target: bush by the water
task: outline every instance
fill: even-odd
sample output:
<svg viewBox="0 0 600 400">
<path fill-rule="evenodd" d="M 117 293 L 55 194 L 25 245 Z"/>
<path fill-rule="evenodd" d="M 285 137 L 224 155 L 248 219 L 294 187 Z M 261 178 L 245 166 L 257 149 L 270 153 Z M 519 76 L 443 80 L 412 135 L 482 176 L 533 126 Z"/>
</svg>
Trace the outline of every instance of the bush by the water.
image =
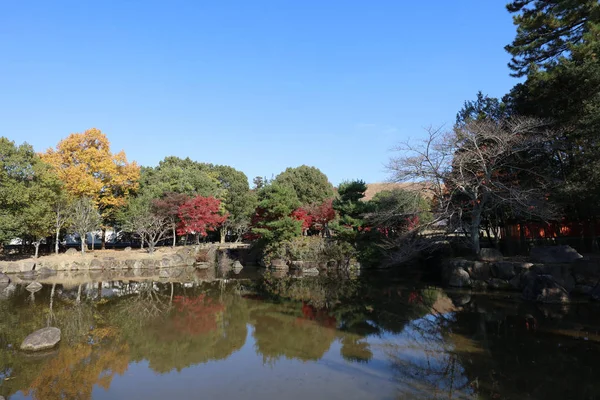
<svg viewBox="0 0 600 400">
<path fill-rule="evenodd" d="M 300 236 L 281 242 L 270 243 L 265 247 L 263 255 L 263 261 L 268 265 L 272 259 L 281 259 L 287 262 L 294 261 L 301 261 L 324 262 L 334 261 L 339 265 L 344 262 L 355 256 L 355 251 L 351 245 L 346 242 L 340 241 L 334 239 L 317 236 Z"/>
</svg>

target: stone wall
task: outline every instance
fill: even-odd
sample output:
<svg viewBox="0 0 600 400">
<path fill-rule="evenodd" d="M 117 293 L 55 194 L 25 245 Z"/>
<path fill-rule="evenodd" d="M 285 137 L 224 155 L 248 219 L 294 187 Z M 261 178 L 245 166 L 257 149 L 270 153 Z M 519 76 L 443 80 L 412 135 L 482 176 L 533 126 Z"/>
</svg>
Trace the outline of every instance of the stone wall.
<svg viewBox="0 0 600 400">
<path fill-rule="evenodd" d="M 528 260 L 519 260 L 504 258 L 499 252 L 488 249 L 483 249 L 478 260 L 458 259 L 445 260 L 442 270 L 442 278 L 447 285 L 455 287 L 470 288 L 474 290 L 506 290 L 521 291 L 523 299 L 547 303 L 563 303 L 572 301 L 577 298 L 591 298 L 600 301 L 600 258 L 585 258 L 568 246 L 553 246 L 533 248 Z"/>
<path fill-rule="evenodd" d="M 93 252 L 84 255 L 76 254 L 67 254 L 15 261 L 0 261 L 0 272 L 8 274 L 41 274 L 54 271 L 90 271 L 154 269 L 161 268 L 168 268 L 197 265 L 202 268 L 203 264 L 197 264 L 197 257 L 201 254 L 205 254 L 207 250 L 206 246 L 187 246 L 174 249 L 166 248 L 151 254 L 139 252 L 116 252 L 111 255 L 105 252 L 102 257 Z"/>
</svg>

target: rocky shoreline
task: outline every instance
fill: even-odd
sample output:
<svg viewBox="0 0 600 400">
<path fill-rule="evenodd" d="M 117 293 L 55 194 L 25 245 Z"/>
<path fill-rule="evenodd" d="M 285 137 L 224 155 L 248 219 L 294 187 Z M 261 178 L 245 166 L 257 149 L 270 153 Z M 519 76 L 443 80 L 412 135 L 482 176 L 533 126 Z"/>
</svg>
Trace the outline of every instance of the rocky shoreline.
<svg viewBox="0 0 600 400">
<path fill-rule="evenodd" d="M 82 255 L 71 252 L 56 256 L 42 257 L 38 259 L 31 259 L 11 261 L 0 261 L 0 272 L 6 274 L 19 274 L 34 275 L 51 273 L 55 271 L 94 271 L 117 270 L 132 270 L 166 268 L 201 265 L 197 263 L 213 260 L 219 248 L 218 246 L 205 246 L 199 245 L 174 248 L 164 248 L 151 254 L 137 251 L 123 251 L 116 253 L 105 252 L 101 255 L 93 252 Z"/>
<path fill-rule="evenodd" d="M 582 256 L 569 246 L 534 247 L 527 260 L 506 258 L 499 252 L 493 249 L 483 249 L 478 260 L 472 260 L 460 258 L 445 260 L 442 269 L 442 278 L 445 284 L 452 287 L 467 288 L 474 290 L 503 290 L 520 291 L 524 300 L 546 303 L 570 303 L 576 298 L 590 298 L 594 300 L 600 300 L 600 260 Z"/>
</svg>

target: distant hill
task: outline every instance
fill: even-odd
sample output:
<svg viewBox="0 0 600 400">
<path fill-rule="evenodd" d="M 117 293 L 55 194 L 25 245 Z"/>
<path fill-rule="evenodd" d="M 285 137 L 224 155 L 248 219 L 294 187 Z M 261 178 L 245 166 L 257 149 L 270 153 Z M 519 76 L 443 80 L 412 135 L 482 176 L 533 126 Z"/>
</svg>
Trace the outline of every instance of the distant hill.
<svg viewBox="0 0 600 400">
<path fill-rule="evenodd" d="M 427 183 L 422 183 L 406 182 L 404 183 L 371 183 L 367 184 L 367 189 L 365 193 L 365 197 L 362 199 L 365 201 L 371 200 L 376 194 L 382 191 L 397 189 L 410 190 L 415 190 L 420 192 L 425 197 L 433 197 L 430 191 L 426 190 L 427 186 Z"/>
</svg>

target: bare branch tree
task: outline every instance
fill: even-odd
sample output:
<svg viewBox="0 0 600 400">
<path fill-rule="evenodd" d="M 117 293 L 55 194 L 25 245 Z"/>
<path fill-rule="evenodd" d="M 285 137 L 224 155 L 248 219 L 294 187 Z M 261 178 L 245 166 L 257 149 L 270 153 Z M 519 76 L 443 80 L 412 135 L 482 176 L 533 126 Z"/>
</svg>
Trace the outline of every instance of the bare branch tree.
<svg viewBox="0 0 600 400">
<path fill-rule="evenodd" d="M 82 255 L 85 251 L 86 234 L 97 229 L 100 225 L 101 221 L 101 217 L 92 200 L 87 197 L 82 197 L 73 202 L 71 209 L 71 227 L 75 233 L 79 234 L 81 241 L 81 249 Z"/>
<path fill-rule="evenodd" d="M 401 154 L 390 161 L 388 167 L 395 181 L 413 181 L 426 183 L 435 200 L 433 211 L 437 217 L 452 221 L 458 221 L 462 224 L 464 217 L 468 218 L 467 224 L 472 249 L 476 254 L 480 251 L 479 232 L 484 214 L 492 208 L 506 208 L 514 215 L 548 218 L 553 215 L 545 200 L 544 189 L 546 180 L 536 169 L 536 158 L 545 155 L 546 138 L 551 135 L 543 121 L 531 118 L 513 118 L 498 121 L 486 120 L 469 121 L 450 132 L 444 132 L 440 129 L 428 129 L 428 137 L 416 146 L 405 142 L 395 149 Z"/>
</svg>

